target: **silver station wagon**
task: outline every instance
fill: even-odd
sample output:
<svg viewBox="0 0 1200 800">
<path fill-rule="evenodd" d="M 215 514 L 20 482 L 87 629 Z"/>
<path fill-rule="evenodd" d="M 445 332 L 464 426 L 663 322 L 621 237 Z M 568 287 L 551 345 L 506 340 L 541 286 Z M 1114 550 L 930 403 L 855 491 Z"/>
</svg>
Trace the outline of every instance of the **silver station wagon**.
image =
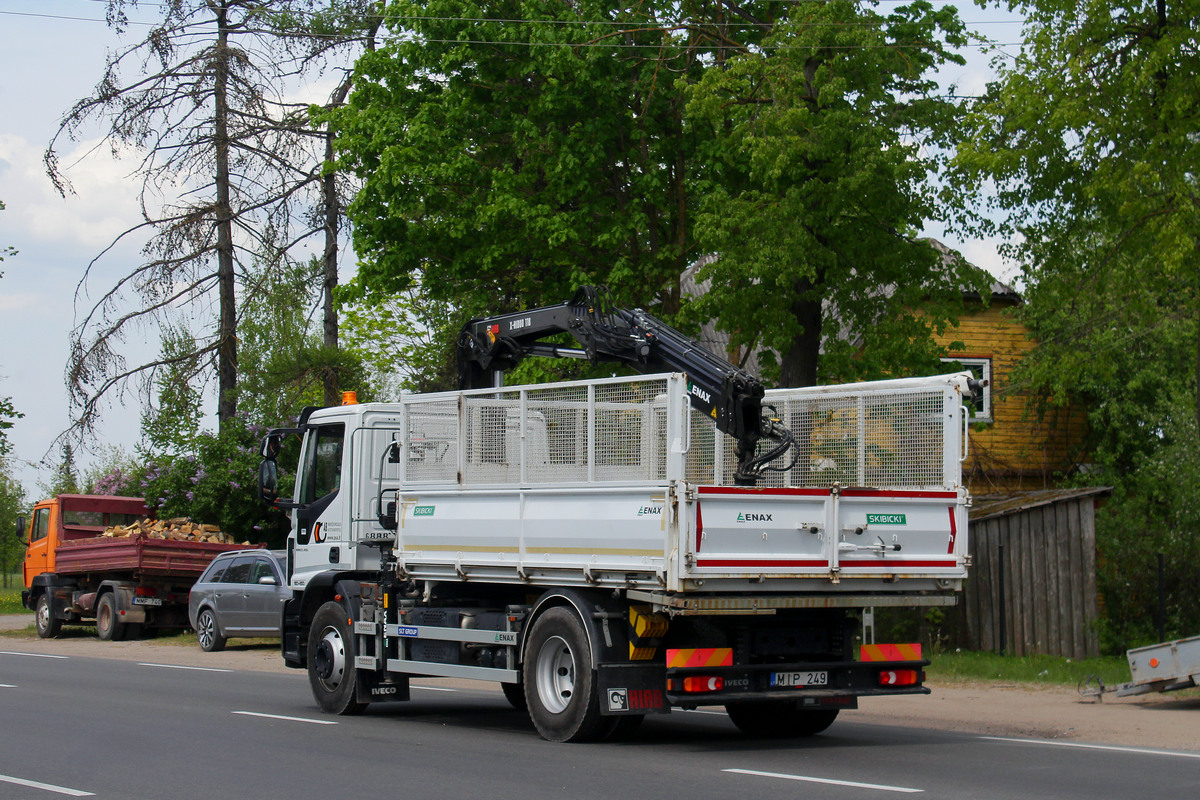
<svg viewBox="0 0 1200 800">
<path fill-rule="evenodd" d="M 282 606 L 292 593 L 284 583 L 284 565 L 285 551 L 260 550 L 231 551 L 217 555 L 191 590 L 189 597 L 189 622 L 196 632 L 201 649 L 210 652 L 223 649 L 228 639 L 238 637 L 280 637 Z"/>
</svg>

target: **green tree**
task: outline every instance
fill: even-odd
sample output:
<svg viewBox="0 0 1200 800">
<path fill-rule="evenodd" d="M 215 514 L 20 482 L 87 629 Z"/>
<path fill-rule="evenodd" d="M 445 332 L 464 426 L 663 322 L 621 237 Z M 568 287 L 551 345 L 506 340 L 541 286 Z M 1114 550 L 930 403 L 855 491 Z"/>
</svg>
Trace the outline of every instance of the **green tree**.
<svg viewBox="0 0 1200 800">
<path fill-rule="evenodd" d="M 758 25 L 728 30 L 719 62 L 686 90 L 688 118 L 700 144 L 694 164 L 698 178 L 696 234 L 703 251 L 717 255 L 698 275 L 712 283 L 697 310 L 730 333 L 734 349 L 765 350 L 769 364 L 776 352 L 780 362 L 767 368 L 783 385 L 795 386 L 935 371 L 941 350 L 932 343 L 931 332 L 943 333 L 961 310 L 963 288 L 986 289 L 978 272 L 956 257 L 947 259 L 917 233 L 927 221 L 946 216 L 931 182 L 961 111 L 957 100 L 942 95 L 933 78 L 938 66 L 962 61 L 950 48 L 966 43 L 964 28 L 954 9 L 917 1 L 879 14 L 870 3 L 830 2 L 743 6 L 762 16 Z"/>
<path fill-rule="evenodd" d="M 4 464 L 3 460 L 11 451 L 11 445 L 6 434 L 13 426 L 15 420 L 25 416 L 16 410 L 10 397 L 0 397 L 0 465 Z M 6 258 L 17 254 L 17 250 L 8 246 L 0 246 L 0 263 Z M 0 211 L 5 210 L 5 204 L 0 200 Z M 0 272 L 0 279 L 4 274 Z"/>
<path fill-rule="evenodd" d="M 69 442 L 63 442 L 61 446 L 60 459 L 54 470 L 53 475 L 49 483 L 38 484 L 40 488 L 46 496 L 55 496 L 61 494 L 74 494 L 79 493 L 80 487 L 77 467 L 75 461 L 74 449 Z"/>
<path fill-rule="evenodd" d="M 720 255 L 706 272 L 712 287 L 690 322 L 716 317 L 739 345 L 775 347 L 783 356 L 785 382 L 812 383 L 822 350 L 832 377 L 917 370 L 916 356 L 932 357 L 929 332 L 951 321 L 964 284 L 977 282 L 912 235 L 940 209 L 924 182 L 937 162 L 927 152 L 946 141 L 958 107 L 935 96 L 930 74 L 965 39 L 955 13 L 918 2 L 878 15 L 865 3 L 649 3 L 632 6 L 499 3 L 483 8 L 457 0 L 389 4 L 385 24 L 395 34 L 386 46 L 359 59 L 357 84 L 346 109 L 333 115 L 343 162 L 365 181 L 350 210 L 362 266 L 355 284 L 362 293 L 394 293 L 418 283 L 430 299 L 453 305 L 455 319 L 565 301 L 581 283 L 607 283 L 619 305 L 645 307 L 670 320 L 680 319 L 680 275 L 705 252 Z"/>
<path fill-rule="evenodd" d="M 1006 4 L 1026 15 L 1025 48 L 1013 61 L 997 61 L 999 78 L 972 110 L 956 162 L 956 179 L 990 203 L 998 220 L 983 230 L 1011 241 L 1007 253 L 1023 264 L 1029 291 L 1029 321 L 1044 346 L 1028 366 L 1027 380 L 1058 403 L 1073 401 L 1090 410 L 1097 436 L 1145 440 L 1161 427 L 1176 394 L 1190 395 L 1193 414 L 1200 414 L 1196 401 L 1200 310 L 1200 197 L 1195 180 L 1200 162 L 1200 103 L 1193 88 L 1200 67 L 1195 28 L 1200 6 L 1195 0 L 1149 3 L 1038 0 Z M 1103 449 L 1113 455 L 1128 448 L 1113 441 Z"/>
<path fill-rule="evenodd" d="M 161 351 L 160 366 L 153 371 L 151 380 L 155 388 L 156 402 L 145 404 L 141 422 L 143 442 L 149 451 L 177 455 L 193 453 L 194 441 L 201 428 L 202 414 L 202 394 L 196 383 L 204 367 L 203 358 L 198 354 L 196 340 L 187 328 L 181 325 L 166 328 L 161 334 Z"/>
<path fill-rule="evenodd" d="M 24 549 L 24 543 L 14 535 L 17 516 L 26 515 L 27 507 L 25 491 L 22 485 L 10 475 L 4 462 L 0 460 L 0 574 L 5 588 L 9 587 L 12 574 L 18 571 Z"/>
<path fill-rule="evenodd" d="M 671 82 L 698 67 L 700 53 L 676 46 L 677 35 L 664 27 L 679 18 L 669 3 L 653 3 L 620 9 L 593 2 L 574 4 L 499 2 L 483 7 L 461 0 L 388 3 L 384 24 L 393 32 L 386 45 L 358 59 L 356 85 L 346 108 L 330 116 L 339 137 L 340 160 L 365 182 L 350 209 L 361 267 L 356 282 L 360 290 L 391 295 L 418 284 L 432 301 L 453 304 L 460 324 L 470 315 L 566 301 L 580 283 L 606 283 L 620 303 L 653 306 L 669 316 L 679 309 L 678 276 L 695 255 L 687 212 L 686 151 L 690 138 L 682 123 L 682 99 Z"/>
<path fill-rule="evenodd" d="M 1009 241 L 1008 254 L 1023 265 L 1027 299 L 1024 317 L 1040 344 L 1022 364 L 1017 379 L 1049 405 L 1070 405 L 1086 414 L 1091 431 L 1076 455 L 1081 470 L 1072 480 L 1115 487 L 1113 497 L 1096 519 L 1106 617 L 1106 647 L 1117 650 L 1149 640 L 1156 586 L 1155 552 L 1164 552 L 1175 572 L 1169 606 L 1188 609 L 1183 617 L 1169 610 L 1169 624 L 1177 634 L 1195 633 L 1195 560 L 1200 537 L 1191 485 L 1200 467 L 1195 438 L 1200 338 L 1200 201 L 1196 181 L 1200 159 L 1200 102 L 1194 89 L 1200 61 L 1195 35 L 1200 3 L 1190 0 L 1147 3 L 1051 0 L 1007 3 L 1025 16 L 1025 47 L 1015 59 L 996 61 L 1000 77 L 972 109 L 955 162 L 954 182 L 988 203 L 994 219 L 975 228 Z"/>
</svg>

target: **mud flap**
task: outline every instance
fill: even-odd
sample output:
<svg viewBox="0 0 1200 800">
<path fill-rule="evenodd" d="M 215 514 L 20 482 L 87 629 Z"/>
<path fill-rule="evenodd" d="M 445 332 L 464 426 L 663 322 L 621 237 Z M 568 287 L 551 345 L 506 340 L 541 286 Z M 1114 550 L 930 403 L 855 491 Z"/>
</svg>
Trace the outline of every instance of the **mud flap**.
<svg viewBox="0 0 1200 800">
<path fill-rule="evenodd" d="M 409 679 L 408 675 L 402 675 L 373 672 L 359 668 L 356 672 L 356 701 L 364 703 L 372 703 L 410 700 Z"/>
<path fill-rule="evenodd" d="M 635 715 L 667 713 L 671 710 L 665 693 L 665 671 L 664 667 L 621 663 L 599 664 L 597 672 L 597 687 L 601 702 L 601 714 L 606 715 Z"/>
</svg>

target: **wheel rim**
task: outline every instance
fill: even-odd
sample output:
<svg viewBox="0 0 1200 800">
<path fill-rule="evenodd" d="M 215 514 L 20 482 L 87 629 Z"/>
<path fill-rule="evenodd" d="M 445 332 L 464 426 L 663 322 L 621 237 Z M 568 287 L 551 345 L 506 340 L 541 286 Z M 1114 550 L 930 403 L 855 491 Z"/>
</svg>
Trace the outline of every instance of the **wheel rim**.
<svg viewBox="0 0 1200 800">
<path fill-rule="evenodd" d="M 97 622 L 97 626 L 102 629 L 108 629 L 111 625 L 113 613 L 111 607 L 108 603 L 102 602 L 98 610 Z"/>
<path fill-rule="evenodd" d="M 320 684 L 328 691 L 335 691 L 340 685 L 345 673 L 346 664 L 344 640 L 337 628 L 329 627 L 324 630 L 316 650 L 314 658 L 314 667 L 315 675 Z"/>
<path fill-rule="evenodd" d="M 211 647 L 214 639 L 215 631 L 215 622 L 211 613 L 206 611 L 200 615 L 199 622 L 198 638 L 202 648 L 206 649 Z"/>
<path fill-rule="evenodd" d="M 576 676 L 575 671 L 575 660 L 569 644 L 560 636 L 549 637 L 539 650 L 535 667 L 535 677 L 538 696 L 547 711 L 556 714 L 564 712 L 571 702 L 574 692 Z"/>
<path fill-rule="evenodd" d="M 37 606 L 37 614 L 36 619 L 38 630 L 48 630 L 50 622 L 50 614 L 49 603 L 42 597 Z"/>
</svg>

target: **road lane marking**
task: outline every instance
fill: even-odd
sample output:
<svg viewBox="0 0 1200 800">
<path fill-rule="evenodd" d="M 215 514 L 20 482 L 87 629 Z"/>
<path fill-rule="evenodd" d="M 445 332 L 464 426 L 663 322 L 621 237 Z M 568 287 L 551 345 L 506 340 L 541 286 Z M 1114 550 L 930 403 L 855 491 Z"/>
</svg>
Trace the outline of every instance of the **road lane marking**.
<svg viewBox="0 0 1200 800">
<path fill-rule="evenodd" d="M 1155 755 L 1200 759 L 1200 753 L 1193 753 L 1118 746 L 1089 744 L 1060 741 L 987 736 L 982 736 L 978 738 L 994 741 L 1053 746 L 1121 752 L 1132 754 Z"/>
<path fill-rule="evenodd" d="M 336 721 L 312 719 L 255 712 L 245 711 L 232 711 L 233 714 L 289 721 L 293 721 L 324 725 L 334 725 L 338 724 Z"/>
<path fill-rule="evenodd" d="M 22 779 L 4 775 L 0 775 L 0 782 L 4 782 L 20 786 L 39 789 L 60 794 L 77 797 L 94 796 L 94 793 L 33 781 Z"/>
<path fill-rule="evenodd" d="M 0 651 L 0 655 L 12 655 L 40 658 L 57 659 L 69 659 L 69 656 L 34 653 L 11 651 Z"/>
<path fill-rule="evenodd" d="M 12 684 L 0 684 L 0 688 L 17 688 L 17 686 Z"/>
<path fill-rule="evenodd" d="M 842 780 L 829 779 L 778 773 L 738 769 L 726 769 L 722 772 L 755 776 L 776 778 L 789 780 L 857 788 L 861 788 L 903 793 L 922 793 L 924 789 L 884 785 Z"/>
<path fill-rule="evenodd" d="M 202 667 L 178 665 L 141 662 L 138 666 L 154 667 L 171 669 L 216 672 L 225 673 L 234 672 L 230 669 Z"/>
</svg>

